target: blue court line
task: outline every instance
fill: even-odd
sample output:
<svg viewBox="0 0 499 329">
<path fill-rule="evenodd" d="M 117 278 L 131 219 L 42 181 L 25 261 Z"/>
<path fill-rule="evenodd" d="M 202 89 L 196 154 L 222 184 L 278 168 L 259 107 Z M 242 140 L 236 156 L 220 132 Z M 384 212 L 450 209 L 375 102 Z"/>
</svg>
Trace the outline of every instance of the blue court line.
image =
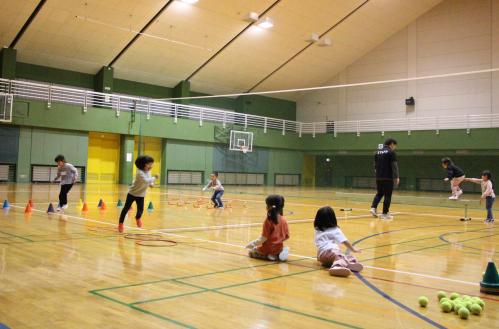
<svg viewBox="0 0 499 329">
<path fill-rule="evenodd" d="M 393 298 L 387 294 L 370 282 L 359 273 L 354 271 L 354 273 L 358 279 L 371 289 L 377 293 L 390 302 L 396 305 L 411 314 L 415 316 L 433 326 L 440 329 L 448 329 L 444 326 L 417 312 Z"/>
</svg>

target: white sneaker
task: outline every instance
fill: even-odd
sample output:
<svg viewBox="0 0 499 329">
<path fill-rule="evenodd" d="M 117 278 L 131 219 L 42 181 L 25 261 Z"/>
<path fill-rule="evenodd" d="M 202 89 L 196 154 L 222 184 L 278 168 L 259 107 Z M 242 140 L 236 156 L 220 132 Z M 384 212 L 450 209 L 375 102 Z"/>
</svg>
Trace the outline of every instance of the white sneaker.
<svg viewBox="0 0 499 329">
<path fill-rule="evenodd" d="M 267 254 L 267 259 L 271 261 L 275 261 L 276 259 L 276 257 L 274 255 L 270 254 L 268 256 Z"/>
<path fill-rule="evenodd" d="M 448 199 L 451 200 L 456 200 L 459 198 L 455 195 L 450 196 Z"/>
<path fill-rule="evenodd" d="M 64 205 L 60 208 L 63 210 L 67 209 L 68 208 L 68 204 Z"/>
<path fill-rule="evenodd" d="M 372 208 L 370 209 L 370 213 L 371 213 L 373 217 L 377 218 L 378 217 L 377 213 L 376 208 Z"/>
<path fill-rule="evenodd" d="M 280 252 L 278 256 L 280 261 L 287 261 L 289 253 L 289 247 L 284 247 L 282 251 Z"/>
<path fill-rule="evenodd" d="M 456 197 L 456 201 L 463 193 L 462 189 L 458 191 L 455 196 Z"/>
<path fill-rule="evenodd" d="M 389 214 L 382 214 L 380 217 L 381 220 L 393 220 L 393 216 Z"/>
</svg>

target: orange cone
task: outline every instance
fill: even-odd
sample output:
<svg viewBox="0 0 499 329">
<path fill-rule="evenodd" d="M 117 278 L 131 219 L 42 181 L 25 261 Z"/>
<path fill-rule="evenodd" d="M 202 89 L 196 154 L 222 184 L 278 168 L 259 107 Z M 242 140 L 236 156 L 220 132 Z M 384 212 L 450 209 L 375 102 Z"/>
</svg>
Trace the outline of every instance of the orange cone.
<svg viewBox="0 0 499 329">
<path fill-rule="evenodd" d="M 29 199 L 28 204 L 29 204 L 32 209 L 33 207 L 33 203 L 31 199 Z"/>
<path fill-rule="evenodd" d="M 107 210 L 107 207 L 104 201 L 103 201 L 101 205 L 100 210 Z"/>
<path fill-rule="evenodd" d="M 82 212 L 88 212 L 88 206 L 86 202 L 83 203 Z"/>
<path fill-rule="evenodd" d="M 28 203 L 25 209 L 25 213 L 30 213 L 32 212 L 32 208 L 29 203 Z"/>
</svg>

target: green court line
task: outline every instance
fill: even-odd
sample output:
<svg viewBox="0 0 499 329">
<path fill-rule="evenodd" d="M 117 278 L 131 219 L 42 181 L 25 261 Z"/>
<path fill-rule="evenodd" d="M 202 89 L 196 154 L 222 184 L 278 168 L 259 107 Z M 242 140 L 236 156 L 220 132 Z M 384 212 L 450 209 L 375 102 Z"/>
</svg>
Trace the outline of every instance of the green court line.
<svg viewBox="0 0 499 329">
<path fill-rule="evenodd" d="M 34 241 L 28 238 L 26 238 L 22 236 L 20 236 L 13 234 L 2 231 L 0 231 L 0 233 L 8 235 L 14 237 L 30 242 L 34 242 Z"/>
<path fill-rule="evenodd" d="M 434 239 L 436 237 L 427 237 L 429 238 L 424 238 L 412 240 L 410 240 L 394 243 L 376 246 L 368 247 L 360 249 L 362 250 L 366 250 L 378 248 L 383 247 L 396 245 L 403 244 L 411 242 L 414 242 L 428 240 Z M 467 231 L 465 232 L 455 232 L 458 233 L 465 233 L 476 232 L 491 229 L 489 228 L 482 228 L 480 229 Z"/>
<path fill-rule="evenodd" d="M 303 312 L 284 307 L 279 306 L 268 303 L 264 303 L 259 301 L 234 295 L 219 291 L 212 291 L 215 293 L 223 295 L 229 297 L 241 300 L 260 305 L 279 310 L 284 311 L 298 315 L 307 317 L 326 322 L 331 323 L 349 328 L 356 329 L 361 329 L 363 328 L 350 324 L 330 319 Z"/>
<path fill-rule="evenodd" d="M 134 284 L 115 286 L 104 288 L 92 290 L 93 291 L 100 291 L 113 290 L 123 288 L 152 284 L 169 281 L 176 280 L 193 278 L 198 277 L 207 276 L 215 274 L 227 273 L 246 269 L 257 268 L 281 264 L 283 263 L 277 262 L 270 262 L 265 264 L 249 266 L 233 268 L 231 269 L 211 272 L 181 277 L 177 277 L 165 279 L 150 281 L 142 282 Z M 286 262 L 288 264 L 299 261 L 305 260 L 308 258 L 301 258 Z"/>
<path fill-rule="evenodd" d="M 377 257 L 368 259 L 360 260 L 360 262 L 364 262 L 369 261 L 380 259 L 390 257 L 413 252 L 435 248 L 443 246 L 447 246 L 450 244 L 448 243 L 442 243 L 444 244 L 440 244 L 432 246 L 422 248 L 413 250 L 406 251 L 398 253 L 391 254 Z M 498 233 L 490 235 L 473 238 L 468 239 L 454 242 L 455 243 L 460 243 L 475 240 L 493 236 L 498 235 L 499 235 L 499 233 Z"/>
<path fill-rule="evenodd" d="M 142 304 L 152 302 L 186 296 L 190 296 L 206 292 L 211 292 L 219 294 L 276 309 L 336 324 L 352 328 L 361 328 L 352 325 L 325 318 L 320 317 L 291 309 L 284 308 L 268 303 L 264 303 L 254 300 L 226 293 L 219 290 L 232 288 L 255 283 L 273 280 L 280 278 L 287 277 L 309 273 L 322 270 L 322 269 L 315 269 L 252 281 L 215 288 L 211 289 L 204 287 L 181 281 L 180 280 L 211 275 L 214 274 L 226 273 L 251 268 L 267 266 L 278 264 L 273 262 L 273 263 L 238 268 L 189 276 L 160 280 L 150 282 L 93 290 L 88 292 L 93 294 L 136 310 L 163 320 L 188 328 L 194 328 L 177 321 L 143 309 L 134 305 L 138 303 Z M 199 291 L 187 293 L 137 302 L 129 304 L 123 302 L 100 293 L 100 291 L 137 286 L 161 282 L 172 281 L 200 289 Z M 448 243 L 437 245 L 404 252 L 387 255 L 365 260 L 366 261 L 389 257 L 412 252 L 448 245 Z M 457 242 L 464 242 L 497 235 L 497 234 L 490 235 L 467 239 Z M 306 259 L 306 257 L 292 261 L 294 262 Z M 426 240 L 426 238 L 420 240 Z"/>
<path fill-rule="evenodd" d="M 125 303 L 121 301 L 105 295 L 99 293 L 95 291 L 90 291 L 90 293 L 97 296 L 105 299 L 109 301 L 114 302 L 119 304 L 130 308 L 140 312 L 144 314 L 150 315 L 155 317 L 169 322 L 185 328 L 190 328 L 194 329 L 195 327 L 191 326 L 175 320 L 155 313 L 141 308 L 137 306 Z"/>
</svg>

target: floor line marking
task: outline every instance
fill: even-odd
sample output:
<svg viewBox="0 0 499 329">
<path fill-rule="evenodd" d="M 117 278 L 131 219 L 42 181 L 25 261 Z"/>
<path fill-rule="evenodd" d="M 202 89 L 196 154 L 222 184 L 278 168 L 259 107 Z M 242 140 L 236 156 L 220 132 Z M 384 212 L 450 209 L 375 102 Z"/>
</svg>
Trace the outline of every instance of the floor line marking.
<svg viewBox="0 0 499 329">
<path fill-rule="evenodd" d="M 164 234 L 193 240 L 202 242 L 211 243 L 246 249 L 245 246 L 235 244 L 231 243 L 217 241 L 198 238 L 191 237 L 187 236 L 154 230 L 151 230 L 143 228 L 135 228 L 138 230 L 153 232 L 156 232 Z M 114 224 L 97 220 L 70 215 L 65 215 L 69 218 L 73 218 L 78 219 L 84 221 L 88 221 L 107 225 L 114 226 L 116 225 Z M 314 257 L 290 253 L 290 256 L 302 258 L 307 259 L 317 259 Z M 420 276 L 419 273 L 412 272 L 408 272 L 405 274 L 410 274 Z M 40 210 L 34 209 L 31 210 L 43 213 L 45 212 Z M 434 278 L 437 279 L 446 280 L 446 278 L 436 277 Z M 14 206 L 16 208 L 22 209 L 22 207 Z M 392 271 L 393 270 L 385 269 L 384 270 Z M 382 256 L 387 257 L 392 255 Z M 389 231 L 383 233 L 389 233 Z M 128 228 L 132 227 L 126 226 Z"/>
</svg>

